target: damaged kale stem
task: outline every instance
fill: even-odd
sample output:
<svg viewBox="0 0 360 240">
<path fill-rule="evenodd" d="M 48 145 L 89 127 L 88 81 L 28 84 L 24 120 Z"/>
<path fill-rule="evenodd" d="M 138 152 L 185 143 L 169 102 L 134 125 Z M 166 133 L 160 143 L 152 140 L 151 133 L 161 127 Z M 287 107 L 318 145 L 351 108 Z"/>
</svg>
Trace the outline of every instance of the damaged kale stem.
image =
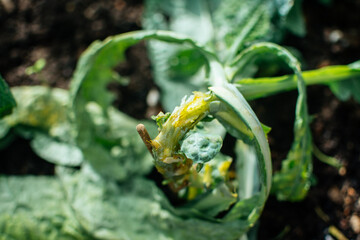
<svg viewBox="0 0 360 240">
<path fill-rule="evenodd" d="M 189 97 L 183 99 L 181 104 L 170 113 L 165 114 L 161 112 L 154 118 L 158 125 L 159 133 L 152 141 L 143 124 L 137 125 L 137 131 L 153 157 L 156 169 L 162 174 L 173 191 L 178 192 L 181 196 L 190 200 L 198 196 L 203 193 L 211 191 L 218 188 L 222 183 L 226 192 L 235 199 L 238 197 L 237 191 L 236 174 L 230 167 L 232 161 L 231 158 L 227 160 L 221 158 L 220 150 L 222 145 L 222 137 L 204 129 L 204 124 L 210 121 L 216 124 L 218 129 L 222 122 L 222 126 L 235 136 L 251 143 L 258 151 L 258 160 L 264 159 L 267 173 L 271 169 L 269 153 L 267 143 L 258 121 L 254 119 L 245 121 L 246 118 L 242 119 L 242 115 L 256 116 L 248 108 L 248 106 L 242 104 L 240 95 L 236 95 L 237 89 L 229 87 L 212 87 L 210 92 L 205 93 L 199 92 L 195 92 Z M 267 176 L 264 185 L 269 184 L 271 175 L 263 173 Z M 178 191 L 185 189 L 182 193 Z M 207 119 L 203 124 L 203 120 Z"/>
<path fill-rule="evenodd" d="M 155 165 L 158 171 L 175 186 L 175 189 L 179 190 L 187 185 L 190 172 L 195 171 L 200 169 L 196 163 L 194 170 L 193 166 L 194 160 L 187 157 L 180 149 L 180 143 L 189 131 L 193 129 L 202 119 L 209 115 L 210 111 L 210 104 L 217 100 L 212 94 L 207 93 L 196 92 L 186 100 L 170 114 L 166 114 L 161 113 L 155 117 L 159 127 L 159 133 L 157 137 L 151 140 L 149 135 L 144 125 L 140 124 L 136 127 L 139 134 L 148 149 L 153 156 Z"/>
</svg>

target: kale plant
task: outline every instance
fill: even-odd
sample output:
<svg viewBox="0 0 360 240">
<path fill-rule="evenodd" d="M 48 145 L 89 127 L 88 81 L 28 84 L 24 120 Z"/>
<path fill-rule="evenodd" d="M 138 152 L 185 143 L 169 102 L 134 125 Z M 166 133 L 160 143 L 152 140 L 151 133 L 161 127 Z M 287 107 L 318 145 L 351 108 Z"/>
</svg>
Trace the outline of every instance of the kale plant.
<svg viewBox="0 0 360 240">
<path fill-rule="evenodd" d="M 307 110 L 306 84 L 327 84 L 341 100 L 352 96 L 360 101 L 360 62 L 344 66 L 331 66 L 321 69 L 302 72 L 299 60 L 292 52 L 278 44 L 285 28 L 301 36 L 304 32 L 298 1 L 293 5 L 288 1 L 149 1 L 144 16 L 144 25 L 148 30 L 125 33 L 94 42 L 81 56 L 72 79 L 69 91 L 41 86 L 11 88 L 14 99 L 4 81 L 0 79 L 0 115 L 4 116 L 0 122 L 0 148 L 8 146 L 17 134 L 30 140 L 31 146 L 40 157 L 56 165 L 55 176 L 0 176 L 0 239 L 175 239 L 240 239 L 257 222 L 269 193 L 275 194 L 279 199 L 295 201 L 303 199 L 311 185 L 313 143 L 309 126 L 311 120 Z M 115 81 L 123 84 L 125 79 L 114 70 L 118 63 L 125 60 L 125 50 L 141 41 L 147 41 L 154 69 L 155 79 L 162 91 L 162 102 L 167 113 L 160 113 L 154 117 L 155 121 L 134 119 L 111 106 L 115 96 L 107 90 L 108 84 Z M 297 88 L 298 96 L 295 108 L 294 141 L 280 171 L 273 176 L 267 134 L 270 129 L 261 123 L 247 101 Z M 237 139 L 232 158 L 221 151 L 226 133 Z M 163 176 L 163 186 L 159 186 L 149 175 L 154 166 Z M 173 205 L 163 190 L 167 186 L 183 204 Z M 281 76 L 273 76 L 273 69 L 285 68 L 290 74 Z M 255 77 L 261 67 L 263 71 L 262 77 Z M 141 138 L 134 134 L 137 128 Z"/>
</svg>

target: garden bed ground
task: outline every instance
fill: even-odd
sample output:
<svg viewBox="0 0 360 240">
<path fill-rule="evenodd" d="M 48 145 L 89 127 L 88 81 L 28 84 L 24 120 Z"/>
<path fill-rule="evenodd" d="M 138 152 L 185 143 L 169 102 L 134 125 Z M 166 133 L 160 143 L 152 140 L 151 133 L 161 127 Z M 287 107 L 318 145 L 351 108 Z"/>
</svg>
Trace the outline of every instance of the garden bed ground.
<svg viewBox="0 0 360 240">
<path fill-rule="evenodd" d="M 79 56 L 91 42 L 108 36 L 141 28 L 142 1 L 119 0 L 103 1 L 78 0 L 74 1 L 12 0 L 0 0 L 0 72 L 10 86 L 42 84 L 45 82 L 51 86 L 67 88 Z M 327 87 L 319 86 L 308 87 L 309 112 L 314 116 L 312 127 L 314 142 L 324 153 L 337 157 L 345 166 L 338 170 L 314 159 L 314 184 L 305 200 L 297 203 L 279 202 L 271 196 L 260 220 L 259 239 L 274 239 L 280 235 L 284 239 L 330 239 L 329 229 L 337 229 L 348 238 L 359 239 L 360 227 L 360 134 L 360 105 L 353 101 L 341 102 L 335 98 Z M 360 58 L 360 0 L 337 0 L 327 7 L 316 1 L 303 1 L 308 34 L 303 38 L 288 36 L 285 41 L 286 45 L 293 46 L 301 52 L 308 70 L 328 65 L 352 63 Z M 137 118 L 144 118 L 156 113 L 160 107 L 150 109 L 146 104 L 146 97 L 150 88 L 156 88 L 151 76 L 151 67 L 146 55 L 145 45 L 142 44 L 128 51 L 128 62 L 120 67 L 120 72 L 130 77 L 130 84 L 125 87 L 112 86 L 111 89 L 117 92 L 118 97 L 115 104 L 123 111 Z M 279 167 L 281 159 L 285 157 L 292 139 L 291 133 L 296 95 L 295 91 L 251 102 L 261 121 L 273 128 L 269 138 L 275 168 Z M 31 150 L 26 140 L 18 139 L 8 148 L 1 151 L 0 174 L 53 174 L 53 166 L 38 158 Z M 47 63 L 41 74 L 29 76 L 25 74 L 25 68 L 32 65 L 38 58 L 45 58 Z"/>
</svg>

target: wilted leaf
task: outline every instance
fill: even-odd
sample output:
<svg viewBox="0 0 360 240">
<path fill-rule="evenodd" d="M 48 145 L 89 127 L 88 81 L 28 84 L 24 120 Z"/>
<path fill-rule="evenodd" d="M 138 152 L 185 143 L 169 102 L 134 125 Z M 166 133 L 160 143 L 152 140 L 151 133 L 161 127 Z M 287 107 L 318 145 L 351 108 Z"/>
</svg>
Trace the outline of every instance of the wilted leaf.
<svg viewBox="0 0 360 240">
<path fill-rule="evenodd" d="M 287 50 L 277 45 L 269 43 L 257 43 L 242 52 L 233 64 L 234 68 L 238 68 L 239 73 L 256 59 L 262 57 L 262 55 L 273 55 L 288 65 L 295 73 L 298 92 L 298 96 L 296 104 L 294 130 L 294 140 L 286 159 L 283 162 L 281 170 L 274 175 L 272 188 L 271 191 L 277 195 L 278 199 L 297 201 L 303 199 L 306 195 L 311 183 L 312 167 L 312 142 L 310 129 L 309 125 L 310 121 L 307 108 L 305 83 L 300 69 L 300 65 L 297 59 Z M 235 70 L 234 76 L 237 75 Z"/>
<path fill-rule="evenodd" d="M 106 86 L 111 80 L 110 73 L 115 65 L 124 60 L 124 53 L 126 49 L 142 40 L 154 39 L 164 42 L 175 43 L 179 45 L 187 45 L 199 51 L 206 66 L 206 71 L 210 70 L 210 64 L 218 68 L 218 62 L 214 61 L 215 57 L 197 44 L 191 38 L 170 32 L 158 31 L 138 31 L 110 37 L 102 42 L 93 43 L 84 53 L 80 59 L 75 72 L 70 91 L 73 110 L 77 133 L 76 141 L 83 153 L 85 159 L 91 163 L 94 168 L 105 176 L 113 178 L 122 181 L 133 174 L 143 174 L 148 172 L 152 164 L 151 157 L 147 152 L 146 148 L 137 134 L 135 129 L 138 121 L 121 113 L 111 106 L 112 94 L 108 92 Z"/>
</svg>

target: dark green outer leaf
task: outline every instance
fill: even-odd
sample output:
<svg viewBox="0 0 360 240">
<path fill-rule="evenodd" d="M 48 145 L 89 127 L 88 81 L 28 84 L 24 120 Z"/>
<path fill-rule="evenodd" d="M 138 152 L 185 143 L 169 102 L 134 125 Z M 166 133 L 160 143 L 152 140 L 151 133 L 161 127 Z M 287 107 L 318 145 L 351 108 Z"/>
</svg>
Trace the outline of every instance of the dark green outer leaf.
<svg viewBox="0 0 360 240">
<path fill-rule="evenodd" d="M 302 13 L 302 0 L 296 0 L 292 1 L 289 1 L 288 5 L 291 5 L 291 9 L 286 16 L 286 20 L 285 26 L 293 33 L 301 37 L 304 37 L 306 33 L 305 22 L 305 20 Z"/>
<path fill-rule="evenodd" d="M 302 0 L 275 0 L 277 1 L 273 1 L 275 5 L 275 8 L 278 13 L 279 17 L 277 24 L 289 30 L 294 34 L 299 35 L 297 36 L 303 37 L 306 33 L 305 25 L 305 21 L 302 12 Z"/>
<path fill-rule="evenodd" d="M 15 99 L 14 98 L 11 93 L 9 88 L 4 79 L 3 79 L 0 74 L 0 118 L 4 117 L 6 115 L 10 114 L 12 110 L 16 105 Z"/>
</svg>

